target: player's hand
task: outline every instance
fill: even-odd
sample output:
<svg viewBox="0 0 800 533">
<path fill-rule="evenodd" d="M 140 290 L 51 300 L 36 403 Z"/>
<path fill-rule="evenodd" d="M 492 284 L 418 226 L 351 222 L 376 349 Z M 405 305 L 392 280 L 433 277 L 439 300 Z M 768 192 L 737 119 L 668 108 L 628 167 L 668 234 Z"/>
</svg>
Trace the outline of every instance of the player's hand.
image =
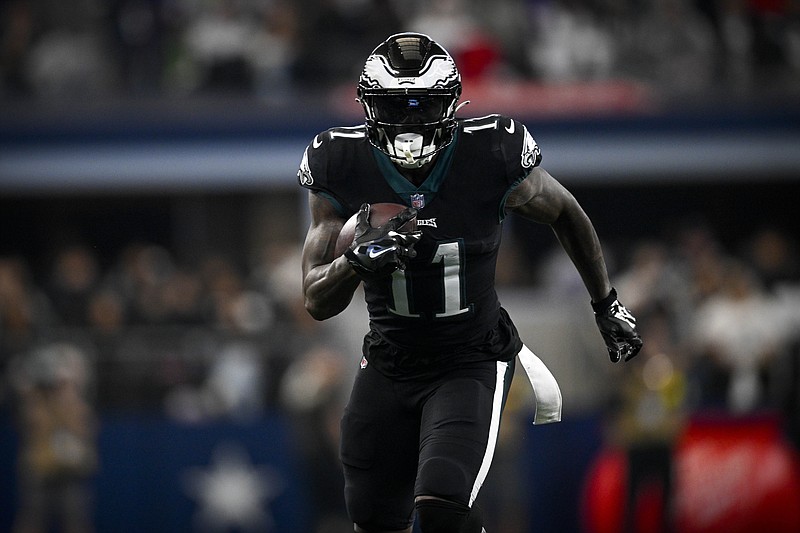
<svg viewBox="0 0 800 533">
<path fill-rule="evenodd" d="M 625 306 L 621 304 L 617 298 L 616 290 L 612 288 L 610 294 L 598 303 L 592 302 L 592 306 L 594 310 L 596 322 L 607 348 L 611 362 L 616 363 L 621 360 L 628 361 L 638 354 L 643 343 L 636 327 L 636 319 Z"/>
<path fill-rule="evenodd" d="M 417 210 L 413 208 L 408 208 L 393 217 L 383 225 L 375 228 L 369 224 L 369 218 L 370 208 L 369 204 L 362 204 L 358 214 L 354 240 L 350 247 L 345 252 L 345 257 L 359 276 L 365 279 L 373 279 L 387 276 L 399 269 L 405 269 L 408 261 L 415 256 L 414 245 L 421 237 L 421 232 L 417 231 L 408 233 L 396 231 L 416 216 Z"/>
</svg>

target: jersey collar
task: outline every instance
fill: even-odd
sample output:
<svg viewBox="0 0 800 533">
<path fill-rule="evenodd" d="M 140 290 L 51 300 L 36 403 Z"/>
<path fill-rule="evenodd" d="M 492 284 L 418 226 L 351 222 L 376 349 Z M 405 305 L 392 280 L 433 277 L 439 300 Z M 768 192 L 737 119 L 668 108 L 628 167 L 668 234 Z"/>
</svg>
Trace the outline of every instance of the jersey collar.
<svg viewBox="0 0 800 533">
<path fill-rule="evenodd" d="M 371 147 L 378 167 L 384 178 L 393 190 L 409 205 L 413 205 L 412 196 L 418 199 L 421 194 L 424 198 L 423 204 L 432 201 L 449 172 L 460 133 L 460 130 L 456 130 L 452 141 L 439 155 L 433 163 L 434 166 L 428 176 L 418 188 L 402 175 L 388 156 L 376 148 Z"/>
</svg>

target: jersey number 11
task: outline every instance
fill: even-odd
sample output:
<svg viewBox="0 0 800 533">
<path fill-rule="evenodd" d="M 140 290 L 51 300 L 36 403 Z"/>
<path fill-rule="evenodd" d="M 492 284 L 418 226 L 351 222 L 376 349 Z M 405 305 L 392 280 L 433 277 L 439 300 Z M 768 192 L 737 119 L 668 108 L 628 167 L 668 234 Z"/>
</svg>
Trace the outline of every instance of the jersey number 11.
<svg viewBox="0 0 800 533">
<path fill-rule="evenodd" d="M 461 249 L 462 241 L 439 242 L 431 260 L 431 264 L 441 264 L 442 277 L 441 282 L 443 309 L 434 313 L 434 318 L 447 318 L 468 312 L 470 308 L 464 303 L 463 278 L 463 266 Z M 421 314 L 412 312 L 409 300 L 409 294 L 413 294 L 413 276 L 409 276 L 405 271 L 397 270 L 392 274 L 392 290 L 394 305 L 390 310 L 393 314 L 406 317 L 421 318 Z"/>
</svg>

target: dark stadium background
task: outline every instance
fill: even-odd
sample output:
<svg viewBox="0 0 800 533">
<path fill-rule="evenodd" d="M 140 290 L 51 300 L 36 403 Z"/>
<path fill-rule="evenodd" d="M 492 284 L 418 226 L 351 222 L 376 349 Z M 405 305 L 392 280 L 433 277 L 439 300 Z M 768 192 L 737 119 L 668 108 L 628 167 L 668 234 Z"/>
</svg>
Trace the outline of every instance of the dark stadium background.
<svg viewBox="0 0 800 533">
<path fill-rule="evenodd" d="M 353 99 L 353 69 L 339 65 L 315 78 L 314 63 L 307 56 L 288 93 L 255 94 L 246 83 L 175 95 L 154 82 L 145 87 L 129 82 L 91 94 L 40 94 L 14 86 L 7 62 L 0 91 L 0 258 L 20 258 L 28 268 L 31 286 L 47 292 L 58 251 L 77 242 L 95 254 L 101 273 L 111 273 L 132 244 L 141 243 L 168 251 L 175 265 L 195 268 L 209 253 L 223 256 L 239 271 L 251 274 L 274 257 L 299 251 L 307 225 L 305 198 L 294 177 L 305 146 L 317 132 L 335 125 L 352 125 L 362 120 Z M 542 148 L 544 166 L 573 192 L 592 219 L 606 247 L 613 276 L 628 271 L 637 245 L 651 241 L 671 246 L 687 228 L 707 228 L 727 256 L 742 256 L 749 237 L 762 229 L 776 229 L 800 247 L 800 88 L 797 65 L 787 61 L 777 67 L 759 55 L 747 84 L 735 77 L 687 86 L 691 64 L 679 79 L 669 79 L 644 61 L 599 77 L 588 75 L 563 82 L 529 70 L 508 84 L 470 72 L 463 98 L 472 100 L 462 117 L 500 111 L 524 122 Z M 329 491 L 326 511 L 341 519 L 336 460 L 310 464 L 305 450 L 320 434 L 308 434 L 279 396 L 284 374 L 303 354 L 303 338 L 325 335 L 294 321 L 283 300 L 269 329 L 231 336 L 264 347 L 265 385 L 257 415 L 241 419 L 231 413 L 188 421 L 174 418 L 166 407 L 171 390 L 163 367 L 178 339 L 215 346 L 229 335 L 212 325 L 136 324 L 119 335 L 145 344 L 140 359 L 120 361 L 95 354 L 90 400 L 100 422 L 97 440 L 100 468 L 91 479 L 93 522 L 98 532 L 214 531 L 213 523 L 197 518 L 203 503 L 186 485 L 191 472 L 213 472 L 223 456 L 268 481 L 260 504 L 274 522 L 259 522 L 255 530 L 308 533 L 321 511 L 314 498 L 315 488 Z M 566 415 L 560 424 L 534 429 L 525 414 L 506 420 L 515 432 L 516 462 L 501 463 L 487 482 L 485 505 L 493 527 L 500 523 L 498 499 L 514 489 L 527 517 L 525 532 L 588 533 L 584 508 L 589 471 L 608 446 L 609 403 L 620 373 L 608 369 L 599 336 L 593 331 L 585 295 L 568 283 L 549 292 L 546 271 L 560 252 L 547 228 L 509 219 L 500 291 L 526 330 L 543 336 L 526 342 L 552 366 L 564 389 Z M 0 531 L 10 530 L 19 498 L 16 462 L 21 449 L 11 362 L 27 354 L 11 349 L 4 323 L 0 330 Z M 91 327 L 54 323 L 36 331 L 26 348 L 52 341 L 94 339 Z M 332 345 L 352 349 L 362 330 L 345 321 L 334 323 Z M 787 411 L 757 412 L 784 427 L 797 418 L 796 403 Z M 363 30 L 352 55 L 358 59 L 371 48 L 373 35 Z M 300 2 L 302 13 L 316 13 L 322 2 Z M 209 364 L 187 371 L 195 385 Z M 221 531 L 248 530 L 234 521 L 216 528 Z M 233 80 L 242 72 L 234 67 L 224 79 Z M 554 328 L 551 317 L 569 317 Z M 351 367 L 359 355 L 344 353 Z M 352 28 L 340 20 L 342 35 Z"/>
</svg>

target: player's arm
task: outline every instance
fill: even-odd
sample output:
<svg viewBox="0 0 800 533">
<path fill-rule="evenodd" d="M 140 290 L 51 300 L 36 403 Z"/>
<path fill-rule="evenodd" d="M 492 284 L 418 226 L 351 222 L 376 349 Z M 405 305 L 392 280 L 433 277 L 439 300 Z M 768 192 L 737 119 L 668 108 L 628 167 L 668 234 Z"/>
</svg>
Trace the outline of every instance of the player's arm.
<svg viewBox="0 0 800 533">
<path fill-rule="evenodd" d="M 573 195 L 546 171 L 540 167 L 535 167 L 526 179 L 511 192 L 505 208 L 528 219 L 551 226 L 562 246 L 576 267 L 590 295 L 597 324 L 606 345 L 611 361 L 629 360 L 639 352 L 643 343 L 636 329 L 636 321 L 632 314 L 618 301 L 616 292 L 611 285 L 600 242 L 592 223 Z"/>
<path fill-rule="evenodd" d="M 324 320 L 340 313 L 348 306 L 361 279 L 356 274 L 344 256 L 334 257 L 334 251 L 338 235 L 345 221 L 338 214 L 331 203 L 321 195 L 311 192 L 309 196 L 309 203 L 311 220 L 309 229 L 304 243 L 302 257 L 303 291 L 305 307 L 311 316 L 318 320 Z"/>
<path fill-rule="evenodd" d="M 610 293 L 611 287 L 600 243 L 594 227 L 585 212 L 571 193 L 545 170 L 540 167 L 535 167 L 527 178 L 511 192 L 506 203 L 507 210 L 533 221 L 550 225 L 562 246 L 576 267 L 582 278 L 593 301 L 600 301 Z"/>
</svg>

